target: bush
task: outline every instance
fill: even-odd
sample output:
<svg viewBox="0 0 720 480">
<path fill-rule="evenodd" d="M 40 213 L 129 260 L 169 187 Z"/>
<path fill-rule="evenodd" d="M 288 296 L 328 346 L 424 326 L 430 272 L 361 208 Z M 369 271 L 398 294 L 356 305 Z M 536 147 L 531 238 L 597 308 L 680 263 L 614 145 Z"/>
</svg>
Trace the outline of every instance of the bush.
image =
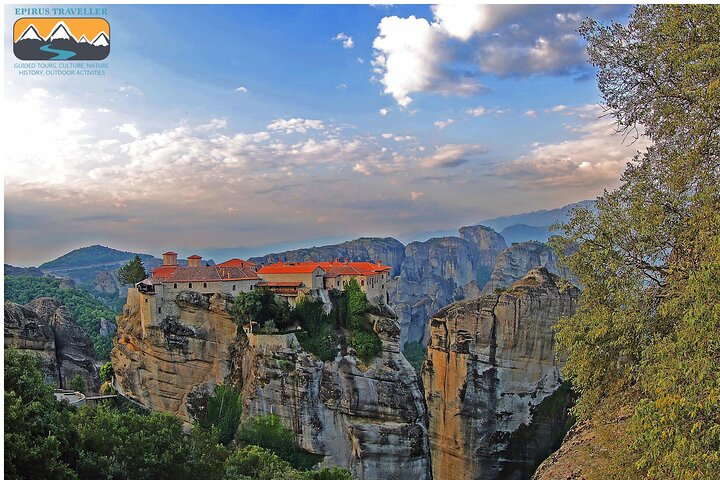
<svg viewBox="0 0 720 480">
<path fill-rule="evenodd" d="M 357 355 L 363 362 L 367 364 L 379 354 L 382 344 L 376 334 L 363 330 L 350 332 L 349 341 L 350 346 L 356 350 Z"/>
<path fill-rule="evenodd" d="M 334 330 L 332 317 L 324 313 L 322 300 L 305 298 L 299 302 L 294 310 L 290 313 L 291 321 L 298 323 L 305 331 L 296 333 L 296 336 L 302 347 L 324 361 L 333 360 L 337 354 L 337 345 L 339 340 Z"/>
<path fill-rule="evenodd" d="M 295 445 L 295 435 L 293 431 L 287 428 L 282 424 L 278 415 L 274 414 L 256 416 L 242 426 L 238 434 L 239 440 L 248 445 L 255 445 L 270 450 L 284 460 L 290 463 L 293 467 L 301 469 L 309 469 L 321 460 L 321 458 L 298 449 Z"/>
<path fill-rule="evenodd" d="M 114 375 L 114 370 L 111 362 L 106 362 L 101 368 L 99 372 L 99 378 L 104 382 L 112 382 Z"/>
<path fill-rule="evenodd" d="M 68 383 L 68 388 L 77 392 L 86 393 L 87 389 L 87 385 L 84 379 L 78 374 L 77 374 L 71 378 Z"/>
</svg>

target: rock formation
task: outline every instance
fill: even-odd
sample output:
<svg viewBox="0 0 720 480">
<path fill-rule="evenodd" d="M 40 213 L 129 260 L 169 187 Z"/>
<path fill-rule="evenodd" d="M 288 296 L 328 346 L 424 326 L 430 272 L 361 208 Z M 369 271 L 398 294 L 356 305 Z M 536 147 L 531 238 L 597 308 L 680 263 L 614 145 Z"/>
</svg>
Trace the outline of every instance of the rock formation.
<svg viewBox="0 0 720 480">
<path fill-rule="evenodd" d="M 108 320 L 101 316 L 100 320 L 99 335 L 104 337 L 109 336 L 113 336 L 117 330 L 117 326 L 115 322 Z"/>
<path fill-rule="evenodd" d="M 295 431 L 301 448 L 324 457 L 324 464 L 350 468 L 357 479 L 431 479 L 426 412 L 422 385 L 414 370 L 400 352 L 399 343 L 400 330 L 391 312 L 367 314 L 383 344 L 381 355 L 368 366 L 360 365 L 355 356 L 339 354 L 334 361 L 323 362 L 302 349 L 294 334 L 276 335 L 249 335 L 239 332 L 228 313 L 228 297 L 215 295 L 209 299 L 195 292 L 181 292 L 176 299 L 179 315 L 165 318 L 156 325 L 143 324 L 141 311 L 144 303 L 135 289 L 130 289 L 127 304 L 119 320 L 118 331 L 111 357 L 120 392 L 152 410 L 175 413 L 190 422 L 218 383 L 243 385 L 244 415 L 252 416 L 272 412 L 280 416 L 284 424 Z"/>
<path fill-rule="evenodd" d="M 165 317 L 157 324 L 143 323 L 141 309 L 147 309 L 136 289 L 132 288 L 128 290 L 127 302 L 118 321 L 118 329 L 111 355 L 111 359 L 120 392 L 150 409 L 173 413 L 188 422 L 192 419 L 188 409 L 188 398 L 200 391 L 212 391 L 215 385 L 225 382 L 230 377 L 234 367 L 236 348 L 238 348 L 237 327 L 229 312 L 232 300 L 229 296 L 215 295 L 209 300 L 198 292 L 182 292 L 177 299 L 180 315 Z"/>
<path fill-rule="evenodd" d="M 82 329 L 71 317 L 67 309 L 54 299 L 43 297 L 34 300 L 24 307 L 11 303 L 5 304 L 5 345 L 33 351 L 40 357 L 43 372 L 49 383 L 54 383 L 61 388 L 67 388 L 69 380 L 78 374 L 82 377 L 91 392 L 97 392 L 100 386 L 92 341 Z"/>
<path fill-rule="evenodd" d="M 428 337 L 430 316 L 445 306 L 455 301 L 476 296 L 489 277 L 497 257 L 505 247 L 504 239 L 493 230 L 482 226 L 473 226 L 460 228 L 460 237 L 447 237 L 430 239 L 424 242 L 412 242 L 405 248 L 405 256 L 398 275 L 389 282 L 390 303 L 398 316 L 401 327 L 401 346 L 407 341 L 418 341 L 424 344 Z"/>
<path fill-rule="evenodd" d="M 120 297 L 126 296 L 128 288 L 121 283 L 117 276 L 117 270 L 100 271 L 90 286 L 94 290 L 98 292 L 116 295 Z"/>
<path fill-rule="evenodd" d="M 500 289 L 507 287 L 519 280 L 531 269 L 539 267 L 546 267 L 550 272 L 566 278 L 570 278 L 569 272 L 557 264 L 557 258 L 553 250 L 547 244 L 535 241 L 531 241 L 512 245 L 499 254 L 493 270 L 489 280 L 482 290 L 482 294 L 491 294 Z"/>
<path fill-rule="evenodd" d="M 429 434 L 435 478 L 446 480 L 493 479 L 527 479 L 562 437 L 567 413 L 567 388 L 561 388 L 562 382 L 555 357 L 552 327 L 560 316 L 572 314 L 579 294 L 576 288 L 569 286 L 563 290 L 558 285 L 559 278 L 544 268 L 534 269 L 504 292 L 455 303 L 438 312 L 431 320 L 430 340 L 422 374 L 429 416 Z"/>
<path fill-rule="evenodd" d="M 57 384 L 58 380 L 56 350 L 54 333 L 47 323 L 41 321 L 33 310 L 17 304 L 7 302 L 4 306 L 4 342 L 5 348 L 12 347 L 33 352 L 40 360 L 41 370 L 47 383 Z"/>
</svg>

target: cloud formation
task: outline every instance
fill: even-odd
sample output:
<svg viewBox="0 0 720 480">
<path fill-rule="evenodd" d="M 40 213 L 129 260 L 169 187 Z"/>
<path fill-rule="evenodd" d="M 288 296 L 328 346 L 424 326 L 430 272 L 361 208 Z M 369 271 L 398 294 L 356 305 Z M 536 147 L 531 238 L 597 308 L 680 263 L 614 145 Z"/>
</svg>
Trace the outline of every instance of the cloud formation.
<svg viewBox="0 0 720 480">
<path fill-rule="evenodd" d="M 306 133 L 310 130 L 322 130 L 326 127 L 321 120 L 317 120 L 297 118 L 292 118 L 290 119 L 278 119 L 267 125 L 267 129 L 271 131 L 279 131 L 286 134 L 295 133 Z"/>
<path fill-rule="evenodd" d="M 623 136 L 615 134 L 615 124 L 612 118 L 603 115 L 602 109 L 594 104 L 573 108 L 565 106 L 560 111 L 575 122 L 567 127 L 578 138 L 557 143 L 535 145 L 529 153 L 498 167 L 493 174 L 512 181 L 526 188 L 538 189 L 553 188 L 597 188 L 616 183 L 625 167 L 637 152 L 647 148 L 649 141 L 642 136 L 634 143 L 623 144 Z"/>
<path fill-rule="evenodd" d="M 348 49 L 350 49 L 354 47 L 354 43 L 352 37 L 342 32 L 336 35 L 333 39 L 333 40 L 337 41 L 341 41 L 342 43 L 343 48 Z"/>
<path fill-rule="evenodd" d="M 396 16 L 383 17 L 378 25 L 378 34 L 374 41 L 373 77 L 383 85 L 385 94 L 392 95 L 400 107 L 406 108 L 413 100 L 412 93 L 425 92 L 458 95 L 474 94 L 486 90 L 478 78 L 483 74 L 506 76 L 526 76 L 536 74 L 583 74 L 588 68 L 584 44 L 577 32 L 580 21 L 597 7 L 590 6 L 550 5 L 459 5 L 444 4 L 431 7 L 432 20 L 414 16 L 404 18 Z"/>
</svg>

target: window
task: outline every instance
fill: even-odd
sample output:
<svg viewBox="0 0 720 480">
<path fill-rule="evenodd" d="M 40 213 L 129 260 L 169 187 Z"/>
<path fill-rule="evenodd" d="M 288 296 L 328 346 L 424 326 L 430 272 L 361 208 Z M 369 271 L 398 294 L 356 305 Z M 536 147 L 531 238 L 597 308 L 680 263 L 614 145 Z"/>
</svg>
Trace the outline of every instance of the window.
<svg viewBox="0 0 720 480">
<path fill-rule="evenodd" d="M 160 315 L 161 311 L 161 307 L 158 307 L 158 312 Z"/>
<path fill-rule="evenodd" d="M 236 290 L 236 286 L 237 285 L 233 284 L 232 289 L 234 292 Z"/>
<path fill-rule="evenodd" d="M 174 289 L 177 289 L 178 288 L 177 283 L 174 283 L 173 286 Z"/>
<path fill-rule="evenodd" d="M 188 288 L 191 289 L 192 289 L 192 283 L 188 283 Z"/>
<path fill-rule="evenodd" d="M 339 280 L 336 282 L 338 287 L 340 286 L 340 281 Z"/>
<path fill-rule="evenodd" d="M 203 288 L 207 288 L 207 284 L 205 281 L 203 284 Z"/>
<path fill-rule="evenodd" d="M 365 286 L 365 280 L 361 280 L 361 286 Z"/>
</svg>

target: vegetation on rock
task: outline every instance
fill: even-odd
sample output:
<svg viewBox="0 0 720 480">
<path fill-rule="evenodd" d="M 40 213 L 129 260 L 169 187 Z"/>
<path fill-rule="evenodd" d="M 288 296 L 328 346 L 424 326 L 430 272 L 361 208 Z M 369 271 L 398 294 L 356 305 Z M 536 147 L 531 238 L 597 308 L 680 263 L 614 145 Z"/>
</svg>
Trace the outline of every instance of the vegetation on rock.
<svg viewBox="0 0 720 480">
<path fill-rule="evenodd" d="M 604 26 L 588 19 L 580 30 L 588 42 L 591 62 L 599 68 L 598 81 L 605 102 L 621 131 L 632 132 L 642 128 L 653 143 L 645 153 L 639 154 L 623 173 L 621 187 L 598 198 L 595 212 L 581 208 L 563 228 L 565 239 L 555 239 L 556 249 L 584 287 L 578 314 L 559 322 L 557 340 L 568 358 L 566 372 L 580 396 L 575 412 L 583 419 L 592 418 L 600 405 L 612 399 L 620 406 L 633 406 L 627 432 L 617 442 L 628 447 L 628 455 L 613 466 L 615 478 L 648 478 L 693 479 L 720 477 L 720 310 L 720 56 L 720 7 L 713 5 L 644 5 L 636 7 L 629 24 Z M 569 244 L 578 244 L 576 253 L 564 255 Z"/>
<path fill-rule="evenodd" d="M 72 317 L 92 339 L 97 358 L 101 360 L 109 358 L 109 354 L 112 347 L 112 336 L 100 336 L 100 318 L 113 319 L 117 316 L 113 311 L 90 293 L 81 289 L 60 289 L 61 279 L 42 277 L 21 277 L 5 276 L 4 282 L 5 290 L 5 300 L 24 305 L 39 297 L 48 297 L 53 298 L 68 308 Z"/>
<path fill-rule="evenodd" d="M 263 288 L 258 288 L 248 292 L 239 292 L 235 300 L 234 308 L 236 320 L 240 325 L 252 321 L 257 322 L 261 328 L 265 326 L 266 322 L 272 321 L 275 328 L 282 329 L 288 325 L 290 311 L 288 303 L 276 297 L 271 290 Z"/>
<path fill-rule="evenodd" d="M 240 423 L 240 419 L 242 412 L 242 397 L 239 389 L 229 385 L 218 385 L 213 394 L 208 401 L 206 410 L 198 417 L 198 424 L 205 429 L 209 429 L 216 428 L 218 433 L 219 441 L 226 446 L 234 439 L 237 429 Z"/>
<path fill-rule="evenodd" d="M 406 342 L 403 349 L 403 354 L 408 361 L 414 368 L 419 374 L 426 354 L 426 349 L 420 343 L 416 341 Z"/>
<path fill-rule="evenodd" d="M 5 477 L 9 479 L 51 479 L 170 480 L 188 480 L 202 478 L 208 480 L 352 480 L 349 471 L 336 468 L 302 472 L 273 452 L 255 445 L 250 445 L 233 451 L 226 448 L 219 442 L 218 429 L 212 426 L 208 429 L 193 427 L 189 433 L 185 432 L 180 418 L 167 414 L 141 412 L 133 408 L 119 408 L 111 401 L 100 406 L 75 408 L 56 400 L 51 386 L 45 384 L 36 357 L 31 353 L 8 349 L 4 357 L 5 405 Z M 289 452 L 287 431 L 275 422 L 257 422 L 258 426 L 269 425 L 272 433 L 256 433 L 254 438 L 264 441 L 284 452 Z"/>
</svg>

